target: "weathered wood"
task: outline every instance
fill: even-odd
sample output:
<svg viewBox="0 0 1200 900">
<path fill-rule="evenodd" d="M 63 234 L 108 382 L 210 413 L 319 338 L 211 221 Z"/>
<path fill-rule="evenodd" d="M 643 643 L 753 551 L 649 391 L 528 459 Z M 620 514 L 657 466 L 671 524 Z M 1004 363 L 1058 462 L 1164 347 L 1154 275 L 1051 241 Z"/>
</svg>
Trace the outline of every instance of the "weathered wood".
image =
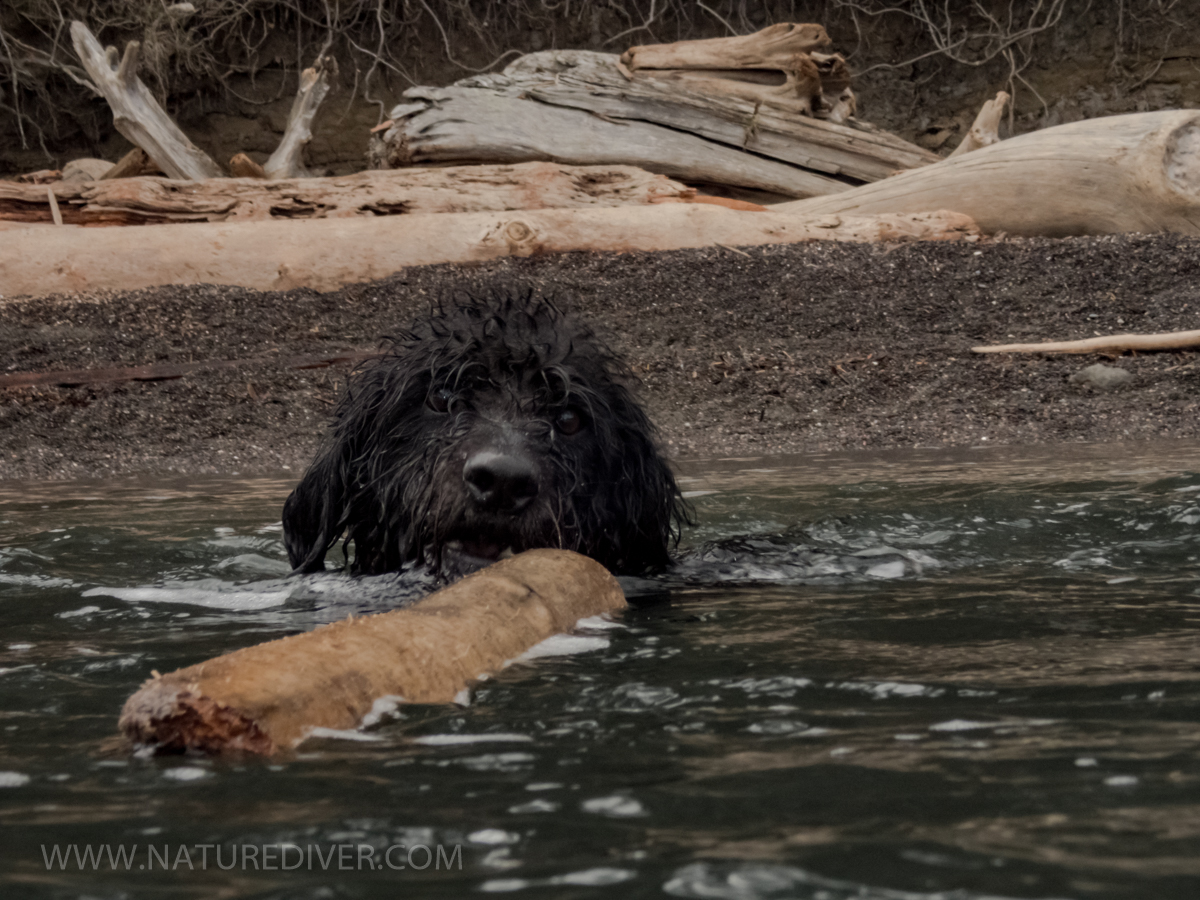
<svg viewBox="0 0 1200 900">
<path fill-rule="evenodd" d="M 1200 330 L 1147 334 L 1129 334 L 1105 336 L 1080 340 L 1031 344 L 986 345 L 973 347 L 972 351 L 978 353 L 1059 353 L 1076 354 L 1183 349 L 1200 346 Z"/>
<path fill-rule="evenodd" d="M 957 148 L 949 154 L 950 158 L 997 143 L 1000 139 L 999 134 L 1000 121 L 1010 96 L 1007 92 L 999 91 L 995 98 L 985 102 L 968 132 Z"/>
<path fill-rule="evenodd" d="M 231 176 L 235 178 L 249 178 L 264 179 L 268 177 L 264 168 L 244 153 L 237 153 L 230 159 L 229 166 Z"/>
<path fill-rule="evenodd" d="M 176 179 L 198 180 L 223 175 L 220 167 L 188 139 L 165 112 L 136 74 L 137 60 L 140 44 L 134 40 L 129 43 L 119 64 L 114 68 L 115 47 L 106 51 L 82 22 L 72 21 L 70 30 L 75 49 L 84 67 L 99 93 L 106 99 L 113 113 L 115 126 L 122 135 L 146 152 L 165 173 Z"/>
<path fill-rule="evenodd" d="M 450 262 L 465 263 L 507 257 L 576 250 L 625 252 L 721 246 L 746 246 L 820 240 L 890 241 L 905 240 L 973 240 L 979 233 L 967 217 L 951 213 L 856 218 L 848 216 L 805 217 L 773 212 L 744 212 L 706 204 L 666 203 L 634 207 L 459 213 L 437 215 L 336 218 L 315 220 L 202 223 L 182 228 L 140 228 L 134 238 L 127 229 L 26 225 L 5 227 L 0 249 L 0 293 L 6 297 L 105 288 L 126 290 L 163 284 L 232 284 L 262 290 L 286 290 L 297 286 L 332 291 L 344 284 L 382 279 L 408 266 Z"/>
<path fill-rule="evenodd" d="M 157 174 L 162 174 L 156 165 L 146 152 L 139 147 L 135 147 L 102 176 L 98 180 L 108 180 Z"/>
<path fill-rule="evenodd" d="M 832 43 L 823 26 L 815 24 L 778 23 L 748 35 L 630 47 L 620 56 L 621 61 L 631 72 L 641 69 L 730 69 L 735 68 L 779 69 L 788 66 L 794 56 L 827 49 Z"/>
<path fill-rule="evenodd" d="M 613 161 L 629 162 L 687 181 L 736 185 L 770 191 L 785 196 L 810 196 L 841 191 L 858 183 L 883 179 L 898 171 L 939 161 L 936 155 L 856 120 L 841 124 L 793 115 L 737 96 L 703 94 L 676 72 L 642 72 L 628 80 L 619 72 L 616 56 L 588 51 L 550 51 L 523 56 L 498 75 L 475 76 L 444 89 L 414 88 L 405 93 L 406 101 L 391 111 L 392 125 L 373 140 L 372 159 L 377 168 L 433 161 L 477 161 L 546 158 L 577 163 Z M 566 114 L 569 109 L 594 114 L 587 117 Z"/>
<path fill-rule="evenodd" d="M 243 220 L 327 218 L 546 208 L 578 208 L 645 204 L 671 198 L 691 198 L 696 192 L 681 184 L 630 166 L 569 167 L 551 163 L 526 163 L 509 166 L 480 166 L 370 171 L 339 177 L 265 181 L 257 177 L 178 181 L 160 178 L 132 178 L 83 184 L 60 182 L 50 185 L 68 223 L 90 225 L 116 225 Z M 50 221 L 46 186 L 0 181 L 0 220 L 31 222 Z"/>
<path fill-rule="evenodd" d="M 337 75 L 337 65 L 333 57 L 321 55 L 312 66 L 301 73 L 298 91 L 291 108 L 283 137 L 263 168 L 268 179 L 279 179 L 309 177 L 309 173 L 302 163 L 301 156 L 304 146 L 312 139 L 312 124 L 321 103 L 330 89 L 329 77 Z"/>
<path fill-rule="evenodd" d="M 954 209 L 973 218 L 985 233 L 1005 232 L 1013 235 L 1058 236 L 1136 232 L 1200 234 L 1200 110 L 1173 110 L 1107 117 L 1062 125 L 1012 138 L 936 164 L 837 195 L 779 204 L 772 209 L 804 215 L 825 214 L 861 215 Z"/>
</svg>

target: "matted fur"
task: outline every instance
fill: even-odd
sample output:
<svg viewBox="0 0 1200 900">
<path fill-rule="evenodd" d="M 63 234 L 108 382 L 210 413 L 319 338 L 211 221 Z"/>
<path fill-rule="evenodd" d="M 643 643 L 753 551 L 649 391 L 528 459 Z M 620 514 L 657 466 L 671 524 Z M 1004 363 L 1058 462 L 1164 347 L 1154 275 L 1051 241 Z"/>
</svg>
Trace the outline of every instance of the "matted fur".
<svg viewBox="0 0 1200 900">
<path fill-rule="evenodd" d="M 335 410 L 333 424 L 311 467 L 284 504 L 284 538 L 293 567 L 304 572 L 323 570 L 325 553 L 343 536 L 351 573 L 376 574 L 422 562 L 444 572 L 448 554 L 493 558 L 498 551 L 558 546 L 587 554 L 617 573 L 640 573 L 667 565 L 669 549 L 690 514 L 666 462 L 657 450 L 652 425 L 629 391 L 632 376 L 625 364 L 579 319 L 529 290 L 499 289 L 492 296 L 459 298 L 438 308 L 393 341 L 387 355 L 360 368 Z M 473 500 L 463 467 L 481 455 L 509 454 L 529 467 L 532 501 L 520 510 L 489 510 Z"/>
</svg>

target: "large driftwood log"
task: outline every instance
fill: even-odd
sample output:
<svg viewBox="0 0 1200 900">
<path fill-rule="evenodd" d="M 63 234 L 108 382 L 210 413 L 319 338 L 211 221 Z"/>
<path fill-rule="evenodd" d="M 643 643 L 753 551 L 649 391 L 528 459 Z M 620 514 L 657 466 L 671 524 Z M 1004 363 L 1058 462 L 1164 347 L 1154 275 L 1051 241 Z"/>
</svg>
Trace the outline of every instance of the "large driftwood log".
<svg viewBox="0 0 1200 900">
<path fill-rule="evenodd" d="M 1200 234 L 1200 111 L 1177 110 L 1107 117 L 1058 126 L 1009 139 L 942 162 L 839 194 L 780 204 L 771 208 L 803 215 L 824 214 L 862 215 L 954 209 L 973 218 L 984 232 L 1034 236 L 1059 236 L 1135 232 Z"/>
<path fill-rule="evenodd" d="M 501 74 L 470 77 L 446 88 L 412 88 L 392 113 L 392 124 L 372 145 L 373 164 L 380 168 L 431 162 L 468 162 L 546 159 L 577 164 L 629 162 L 688 182 L 726 184 L 797 197 L 832 193 L 939 160 L 935 155 L 864 123 L 852 121 L 842 124 L 799 116 L 730 93 L 708 94 L 689 81 L 703 75 L 641 70 L 628 80 L 619 70 L 617 56 L 586 51 L 548 51 L 519 58 Z"/>
<path fill-rule="evenodd" d="M 681 184 L 631 166 L 568 167 L 552 163 L 526 163 L 509 166 L 482 166 L 370 171 L 348 176 L 268 181 L 253 177 L 181 181 L 158 178 L 128 178 L 112 181 L 42 185 L 0 181 L 0 221 L 45 222 L 51 219 L 48 191 L 55 197 L 66 223 L 89 225 L 132 225 L 156 223 L 353 217 L 551 208 L 578 208 L 648 204 L 668 199 L 693 199 L 695 191 Z"/>
<path fill-rule="evenodd" d="M 778 23 L 749 35 L 630 47 L 621 57 L 621 61 L 631 72 L 640 69 L 777 69 L 786 68 L 797 54 L 807 54 L 829 48 L 831 41 L 823 26 L 816 24 Z"/>
<path fill-rule="evenodd" d="M 140 228 L 135 240 L 126 229 L 0 224 L 0 295 L 44 294 L 102 288 L 126 290 L 163 284 L 233 284 L 265 291 L 301 287 L 332 291 L 344 284 L 384 278 L 408 266 L 450 262 L 460 263 L 572 250 L 639 251 L 738 245 L 744 246 L 818 240 L 975 240 L 979 234 L 968 218 L 952 213 L 857 218 L 832 216 L 807 217 L 769 212 L 747 212 L 691 203 L 664 203 L 640 207 L 573 209 L 289 221 L 202 223 L 183 228 Z"/>
<path fill-rule="evenodd" d="M 157 165 L 172 178 L 191 180 L 218 177 L 223 174 L 221 168 L 200 149 L 194 146 L 163 110 L 136 74 L 140 44 L 134 40 L 128 43 L 118 65 L 116 48 L 111 47 L 105 50 L 82 22 L 73 21 L 70 30 L 75 50 L 98 91 L 107 101 L 113 112 L 115 126 L 120 133 L 137 146 L 145 150 Z"/>
<path fill-rule="evenodd" d="M 301 74 L 299 87 L 291 109 L 283 137 L 263 168 L 268 179 L 278 179 L 310 177 L 300 158 L 303 148 L 312 138 L 312 124 L 321 103 L 330 89 L 329 78 L 337 74 L 336 61 L 331 57 L 321 54 L 311 68 L 305 69 Z"/>
</svg>

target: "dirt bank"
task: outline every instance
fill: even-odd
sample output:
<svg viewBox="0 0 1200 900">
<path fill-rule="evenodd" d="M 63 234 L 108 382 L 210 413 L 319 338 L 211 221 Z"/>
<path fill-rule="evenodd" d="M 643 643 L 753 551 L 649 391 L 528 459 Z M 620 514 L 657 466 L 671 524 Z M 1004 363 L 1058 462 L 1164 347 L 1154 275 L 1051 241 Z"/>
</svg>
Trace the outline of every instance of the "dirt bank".
<svg viewBox="0 0 1200 900">
<path fill-rule="evenodd" d="M 1200 357 L 1193 353 L 1151 354 L 1111 361 L 1134 376 L 1125 388 L 1105 392 L 1071 383 L 1068 376 L 1097 361 L 1096 357 L 980 356 L 969 351 L 977 343 L 1079 338 L 1102 334 L 1196 329 L 1200 311 L 1200 240 L 1166 236 L 1007 241 L 987 244 L 810 245 L 610 255 L 577 253 L 468 267 L 436 266 L 408 270 L 389 280 L 330 293 L 260 293 L 229 287 L 170 287 L 126 293 L 0 300 L 0 374 L 247 360 L 235 366 L 199 369 L 174 379 L 0 388 L 0 478 L 73 478 L 140 473 L 252 473 L 304 467 L 352 362 L 307 369 L 294 366 L 374 348 L 379 340 L 451 288 L 509 276 L 577 296 L 576 304 L 627 356 L 643 380 L 642 395 L 670 453 L 676 457 L 756 454 L 849 448 L 1119 441 L 1200 435 Z"/>
</svg>

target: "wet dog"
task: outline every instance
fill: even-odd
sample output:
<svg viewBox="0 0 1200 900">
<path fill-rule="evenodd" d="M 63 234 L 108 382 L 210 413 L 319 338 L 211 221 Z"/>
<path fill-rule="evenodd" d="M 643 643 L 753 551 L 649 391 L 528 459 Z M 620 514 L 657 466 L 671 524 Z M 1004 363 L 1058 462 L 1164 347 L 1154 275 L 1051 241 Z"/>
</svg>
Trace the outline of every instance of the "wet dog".
<svg viewBox="0 0 1200 900">
<path fill-rule="evenodd" d="M 529 291 L 507 290 L 442 306 L 394 340 L 387 354 L 357 371 L 334 413 L 334 422 L 312 465 L 284 505 L 284 538 L 292 566 L 304 573 L 322 570 L 326 553 L 341 539 L 353 574 L 379 574 L 424 564 L 443 574 L 457 574 L 522 550 L 553 546 L 582 552 L 619 574 L 641 574 L 667 565 L 669 549 L 689 514 L 668 465 L 657 449 L 653 427 L 629 390 L 632 376 L 625 364 L 580 320 Z"/>
</svg>

